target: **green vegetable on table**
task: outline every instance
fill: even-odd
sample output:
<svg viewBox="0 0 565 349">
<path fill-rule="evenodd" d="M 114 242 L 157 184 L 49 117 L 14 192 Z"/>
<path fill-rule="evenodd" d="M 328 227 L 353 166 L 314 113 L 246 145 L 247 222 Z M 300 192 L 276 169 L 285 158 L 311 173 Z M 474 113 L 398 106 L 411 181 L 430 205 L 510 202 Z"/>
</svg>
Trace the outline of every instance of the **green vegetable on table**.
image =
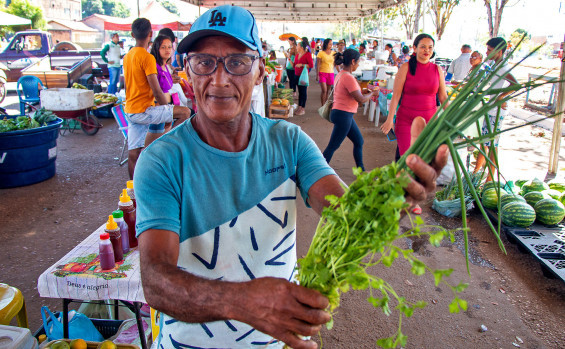
<svg viewBox="0 0 565 349">
<path fill-rule="evenodd" d="M 380 264 L 389 267 L 400 256 L 411 264 L 411 273 L 422 276 L 427 271 L 433 275 L 435 285 L 443 283 L 449 287 L 455 296 L 449 306 L 450 313 L 467 309 L 467 302 L 457 296 L 468 286 L 464 282 L 453 286 L 444 279 L 450 276 L 452 269 L 433 270 L 414 256 L 414 250 L 398 248 L 397 240 L 406 238 L 427 236 L 432 245 L 437 246 L 448 236 L 453 242 L 454 234 L 440 226 L 427 226 L 419 216 L 413 219 L 409 216 L 412 228 L 399 234 L 399 224 L 401 213 L 407 209 L 404 189 L 409 182 L 406 161 L 408 155 L 417 154 L 426 162 L 432 161 L 440 144 L 448 144 L 454 164 L 458 194 L 462 207 L 462 218 L 466 263 L 469 272 L 468 243 L 465 198 L 467 194 L 473 198 L 499 243 L 500 248 L 505 252 L 500 237 L 500 215 L 497 230 L 492 224 L 481 204 L 476 188 L 476 179 L 464 170 L 465 166 L 456 149 L 470 146 L 478 148 L 481 143 L 507 130 L 497 131 L 497 124 L 488 134 L 472 138 L 467 137 L 461 132 L 474 124 L 480 130 L 479 119 L 492 109 L 499 108 L 512 97 L 547 83 L 534 81 L 501 89 L 495 89 L 489 86 L 500 79 L 495 74 L 476 69 L 471 74 L 466 85 L 453 90 L 457 95 L 447 106 L 448 98 L 409 149 L 399 161 L 368 172 L 355 169 L 356 179 L 340 198 L 333 196 L 326 197 L 331 205 L 323 210 L 321 219 L 307 255 L 298 260 L 297 281 L 303 286 L 317 290 L 329 298 L 329 311 L 333 315 L 340 302 L 340 295 L 350 290 L 370 289 L 368 302 L 388 315 L 395 309 L 399 312 L 398 329 L 393 336 L 377 340 L 377 345 L 388 348 L 406 346 L 407 338 L 402 332 L 402 318 L 411 316 L 415 310 L 426 305 L 424 301 L 410 301 L 398 294 L 386 280 L 372 273 L 370 267 Z M 492 163 L 486 150 L 478 149 L 488 162 L 498 167 L 497 156 Z M 493 98 L 503 92 L 512 92 L 503 98 Z M 511 54 L 493 70 L 498 71 Z M 498 185 L 496 190 L 499 198 L 501 189 Z M 328 329 L 334 325 L 331 319 Z M 493 58 L 494 51 L 487 59 Z"/>
</svg>

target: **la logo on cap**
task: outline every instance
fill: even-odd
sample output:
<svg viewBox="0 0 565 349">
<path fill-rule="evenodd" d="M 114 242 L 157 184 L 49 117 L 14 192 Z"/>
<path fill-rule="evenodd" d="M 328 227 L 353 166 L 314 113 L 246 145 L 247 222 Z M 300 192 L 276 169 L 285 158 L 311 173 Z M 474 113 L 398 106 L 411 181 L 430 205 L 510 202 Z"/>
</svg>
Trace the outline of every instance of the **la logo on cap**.
<svg viewBox="0 0 565 349">
<path fill-rule="evenodd" d="M 225 26 L 225 23 L 227 19 L 227 17 L 223 17 L 221 12 L 217 11 L 218 10 L 213 10 L 211 14 L 211 19 L 207 22 L 210 24 L 209 27 L 221 26 Z"/>
</svg>

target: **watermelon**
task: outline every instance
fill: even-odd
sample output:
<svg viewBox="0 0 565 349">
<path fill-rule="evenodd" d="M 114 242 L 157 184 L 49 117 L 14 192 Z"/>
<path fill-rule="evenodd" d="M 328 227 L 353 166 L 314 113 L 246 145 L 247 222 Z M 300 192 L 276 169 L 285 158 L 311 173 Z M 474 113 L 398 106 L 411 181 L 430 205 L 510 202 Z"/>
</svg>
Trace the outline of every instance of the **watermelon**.
<svg viewBox="0 0 565 349">
<path fill-rule="evenodd" d="M 530 226 L 534 222 L 536 218 L 536 214 L 534 209 L 528 204 L 524 201 L 512 201 L 503 206 L 501 210 L 501 217 L 502 223 L 508 226 L 513 227 L 526 227 Z"/>
<path fill-rule="evenodd" d="M 543 199 L 537 202 L 534 207 L 538 221 L 544 224 L 549 225 L 553 225 L 557 224 L 562 221 L 565 216 L 565 207 L 560 201 L 550 198 L 548 199 Z"/>
<path fill-rule="evenodd" d="M 505 184 L 497 181 L 488 181 L 490 182 L 485 182 L 483 185 L 483 192 L 487 190 L 488 189 L 493 188 L 500 187 L 502 193 Z"/>
<path fill-rule="evenodd" d="M 528 183 L 528 180 L 522 179 L 518 180 L 517 180 L 514 182 L 515 186 L 521 188 L 527 181 Z"/>
<path fill-rule="evenodd" d="M 541 191 L 549 189 L 549 188 L 548 184 L 543 182 L 536 178 L 532 180 L 525 183 L 521 188 L 523 194 L 534 191 L 538 191 L 541 192 Z"/>
<path fill-rule="evenodd" d="M 553 189 L 558 191 L 562 193 L 563 192 L 565 191 L 565 182 L 563 182 L 559 180 L 553 180 L 547 183 L 550 189 Z"/>
<path fill-rule="evenodd" d="M 501 202 L 501 207 L 505 206 L 506 204 L 510 202 L 517 201 L 526 202 L 526 200 L 521 196 L 508 193 L 502 193 L 501 196 L 500 200 Z"/>
<path fill-rule="evenodd" d="M 534 207 L 537 202 L 543 199 L 547 199 L 551 197 L 545 193 L 537 191 L 533 191 L 523 195 L 523 196 L 527 203 L 533 207 Z"/>
<path fill-rule="evenodd" d="M 557 190 L 553 189 L 548 189 L 541 192 L 544 193 L 548 195 L 552 198 L 558 200 L 562 193 Z"/>
<path fill-rule="evenodd" d="M 483 191 L 481 202 L 483 206 L 483 207 L 491 209 L 497 209 L 498 203 L 498 194 L 496 189 L 494 188 L 490 188 Z M 505 193 L 502 189 L 501 192 L 500 190 L 501 195 Z"/>
<path fill-rule="evenodd" d="M 565 205 L 565 191 L 559 198 L 558 200 Z"/>
</svg>

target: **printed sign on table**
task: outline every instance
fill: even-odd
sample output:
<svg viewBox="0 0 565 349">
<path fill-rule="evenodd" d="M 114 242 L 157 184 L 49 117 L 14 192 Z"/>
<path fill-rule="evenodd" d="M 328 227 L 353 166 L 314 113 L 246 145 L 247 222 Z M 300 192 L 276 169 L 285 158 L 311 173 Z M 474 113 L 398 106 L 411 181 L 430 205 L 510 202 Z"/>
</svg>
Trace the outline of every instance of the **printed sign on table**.
<svg viewBox="0 0 565 349">
<path fill-rule="evenodd" d="M 48 269 L 38 279 L 38 290 L 41 297 L 89 300 L 96 300 L 117 299 L 121 300 L 145 302 L 141 282 L 139 268 L 139 253 L 137 249 L 132 249 L 124 256 L 124 260 L 116 265 L 113 270 L 101 270 L 99 261 L 98 250 L 99 235 L 104 232 L 104 224 L 60 260 Z"/>
</svg>

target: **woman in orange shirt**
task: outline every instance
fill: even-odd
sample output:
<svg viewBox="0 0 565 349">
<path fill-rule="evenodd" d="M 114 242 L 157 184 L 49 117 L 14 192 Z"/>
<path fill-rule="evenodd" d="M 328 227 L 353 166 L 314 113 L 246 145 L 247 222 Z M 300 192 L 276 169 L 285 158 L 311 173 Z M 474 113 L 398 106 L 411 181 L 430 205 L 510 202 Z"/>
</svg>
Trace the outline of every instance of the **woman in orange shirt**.
<svg viewBox="0 0 565 349">
<path fill-rule="evenodd" d="M 334 57 L 336 65 L 343 64 L 343 70 L 337 75 L 334 90 L 334 101 L 330 117 L 330 119 L 334 126 L 329 143 L 323 153 L 324 157 L 329 164 L 334 153 L 340 146 L 343 141 L 346 137 L 352 141 L 354 146 L 353 153 L 354 159 L 357 167 L 365 171 L 362 158 L 362 149 L 364 141 L 360 131 L 353 117 L 359 107 L 359 103 L 365 103 L 369 101 L 372 96 L 378 94 L 379 90 L 378 87 L 369 93 L 362 94 L 361 89 L 356 79 L 352 74 L 359 66 L 360 54 L 357 50 L 352 49 L 348 49 L 342 54 L 337 52 Z"/>
</svg>

